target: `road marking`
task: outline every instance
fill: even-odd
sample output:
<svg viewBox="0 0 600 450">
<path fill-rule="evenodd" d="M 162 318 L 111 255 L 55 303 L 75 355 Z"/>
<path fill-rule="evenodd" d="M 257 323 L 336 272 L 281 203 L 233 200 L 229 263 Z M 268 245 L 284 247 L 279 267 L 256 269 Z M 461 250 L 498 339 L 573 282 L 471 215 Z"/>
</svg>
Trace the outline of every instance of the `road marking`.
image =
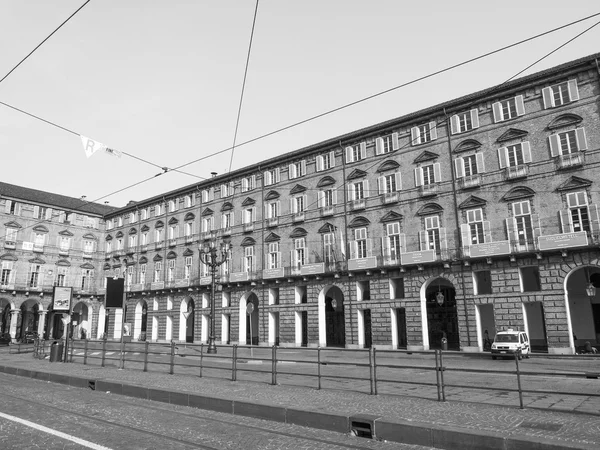
<svg viewBox="0 0 600 450">
<path fill-rule="evenodd" d="M 111 450 L 110 448 L 88 441 L 61 432 L 17 417 L 6 414 L 0 412 L 0 417 L 28 426 L 35 429 L 76 443 L 83 446 L 96 450 Z"/>
</svg>

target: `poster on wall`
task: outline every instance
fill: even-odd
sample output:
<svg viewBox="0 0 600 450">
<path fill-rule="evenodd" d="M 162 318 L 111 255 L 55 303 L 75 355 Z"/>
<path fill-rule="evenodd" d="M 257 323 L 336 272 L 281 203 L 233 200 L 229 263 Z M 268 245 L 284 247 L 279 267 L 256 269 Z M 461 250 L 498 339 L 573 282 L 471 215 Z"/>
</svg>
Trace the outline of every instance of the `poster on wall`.
<svg viewBox="0 0 600 450">
<path fill-rule="evenodd" d="M 53 311 L 70 311 L 72 294 L 72 287 L 67 287 L 55 286 L 53 294 Z"/>
</svg>

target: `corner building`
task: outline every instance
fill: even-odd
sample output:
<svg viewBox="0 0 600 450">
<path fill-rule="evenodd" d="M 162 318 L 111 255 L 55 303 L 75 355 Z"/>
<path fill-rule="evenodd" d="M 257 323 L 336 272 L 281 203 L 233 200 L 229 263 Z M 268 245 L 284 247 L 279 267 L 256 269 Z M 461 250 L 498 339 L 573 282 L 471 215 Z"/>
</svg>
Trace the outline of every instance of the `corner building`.
<svg viewBox="0 0 600 450">
<path fill-rule="evenodd" d="M 159 341 L 206 342 L 210 320 L 210 272 L 199 260 L 200 249 L 211 239 L 232 244 L 227 263 L 219 267 L 215 323 L 217 344 L 403 348 L 411 350 L 440 348 L 445 337 L 451 350 L 482 351 L 484 336 L 510 327 L 528 331 L 534 352 L 571 353 L 585 341 L 600 342 L 600 295 L 593 285 L 600 272 L 599 252 L 598 179 L 600 158 L 599 63 L 597 54 L 341 136 L 109 212 L 106 218 L 104 276 L 124 276 L 127 294 L 126 322 L 133 323 L 133 338 Z M 100 316 L 97 331 L 118 337 L 118 330 Z"/>
</svg>

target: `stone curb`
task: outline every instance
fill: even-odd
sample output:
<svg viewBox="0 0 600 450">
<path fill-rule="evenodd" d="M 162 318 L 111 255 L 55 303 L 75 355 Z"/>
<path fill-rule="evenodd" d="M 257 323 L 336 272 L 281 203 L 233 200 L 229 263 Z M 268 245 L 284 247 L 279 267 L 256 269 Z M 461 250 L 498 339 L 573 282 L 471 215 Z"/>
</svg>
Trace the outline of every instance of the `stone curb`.
<svg viewBox="0 0 600 450">
<path fill-rule="evenodd" d="M 230 414 L 262 419 L 343 433 L 353 432 L 360 437 L 367 429 L 374 439 L 452 450 L 478 450 L 482 448 L 504 450 L 540 450 L 587 449 L 588 447 L 571 443 L 537 437 L 519 436 L 503 436 L 499 433 L 486 432 L 470 429 L 457 429 L 446 426 L 390 419 L 371 415 L 348 415 L 319 411 L 303 410 L 253 402 L 248 402 L 153 388 L 98 379 L 89 379 L 81 377 L 0 365 L 0 372 L 80 388 L 85 388 L 142 399 Z"/>
</svg>

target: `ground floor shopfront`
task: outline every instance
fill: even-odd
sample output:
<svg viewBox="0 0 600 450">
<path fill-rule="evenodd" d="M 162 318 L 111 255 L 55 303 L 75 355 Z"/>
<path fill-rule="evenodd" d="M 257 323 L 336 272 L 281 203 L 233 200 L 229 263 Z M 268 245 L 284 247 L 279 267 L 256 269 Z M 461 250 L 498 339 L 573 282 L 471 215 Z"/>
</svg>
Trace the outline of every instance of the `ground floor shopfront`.
<svg viewBox="0 0 600 450">
<path fill-rule="evenodd" d="M 561 255 L 518 260 L 488 260 L 464 264 L 413 268 L 405 271 L 395 269 L 326 276 L 273 280 L 224 285 L 216 292 L 215 315 L 216 342 L 225 345 L 238 344 L 358 348 L 369 347 L 423 350 L 440 348 L 446 344 L 449 350 L 483 351 L 485 336 L 493 337 L 496 331 L 511 328 L 528 331 L 534 352 L 572 353 L 587 341 L 597 345 L 600 341 L 600 293 L 590 291 L 590 279 L 600 272 L 600 261 L 588 252 L 565 257 Z M 120 339 L 122 328 L 131 340 L 170 341 L 197 343 L 208 341 L 210 322 L 210 291 L 206 286 L 181 289 L 128 293 L 124 318 L 122 309 L 107 311 L 97 299 L 77 299 L 74 303 L 71 335 L 75 338 Z M 8 332 L 14 339 L 34 330 L 47 338 L 59 338 L 67 333 L 63 314 L 54 313 L 44 297 L 24 298 L 2 294 L 0 298 L 0 332 Z"/>
</svg>

